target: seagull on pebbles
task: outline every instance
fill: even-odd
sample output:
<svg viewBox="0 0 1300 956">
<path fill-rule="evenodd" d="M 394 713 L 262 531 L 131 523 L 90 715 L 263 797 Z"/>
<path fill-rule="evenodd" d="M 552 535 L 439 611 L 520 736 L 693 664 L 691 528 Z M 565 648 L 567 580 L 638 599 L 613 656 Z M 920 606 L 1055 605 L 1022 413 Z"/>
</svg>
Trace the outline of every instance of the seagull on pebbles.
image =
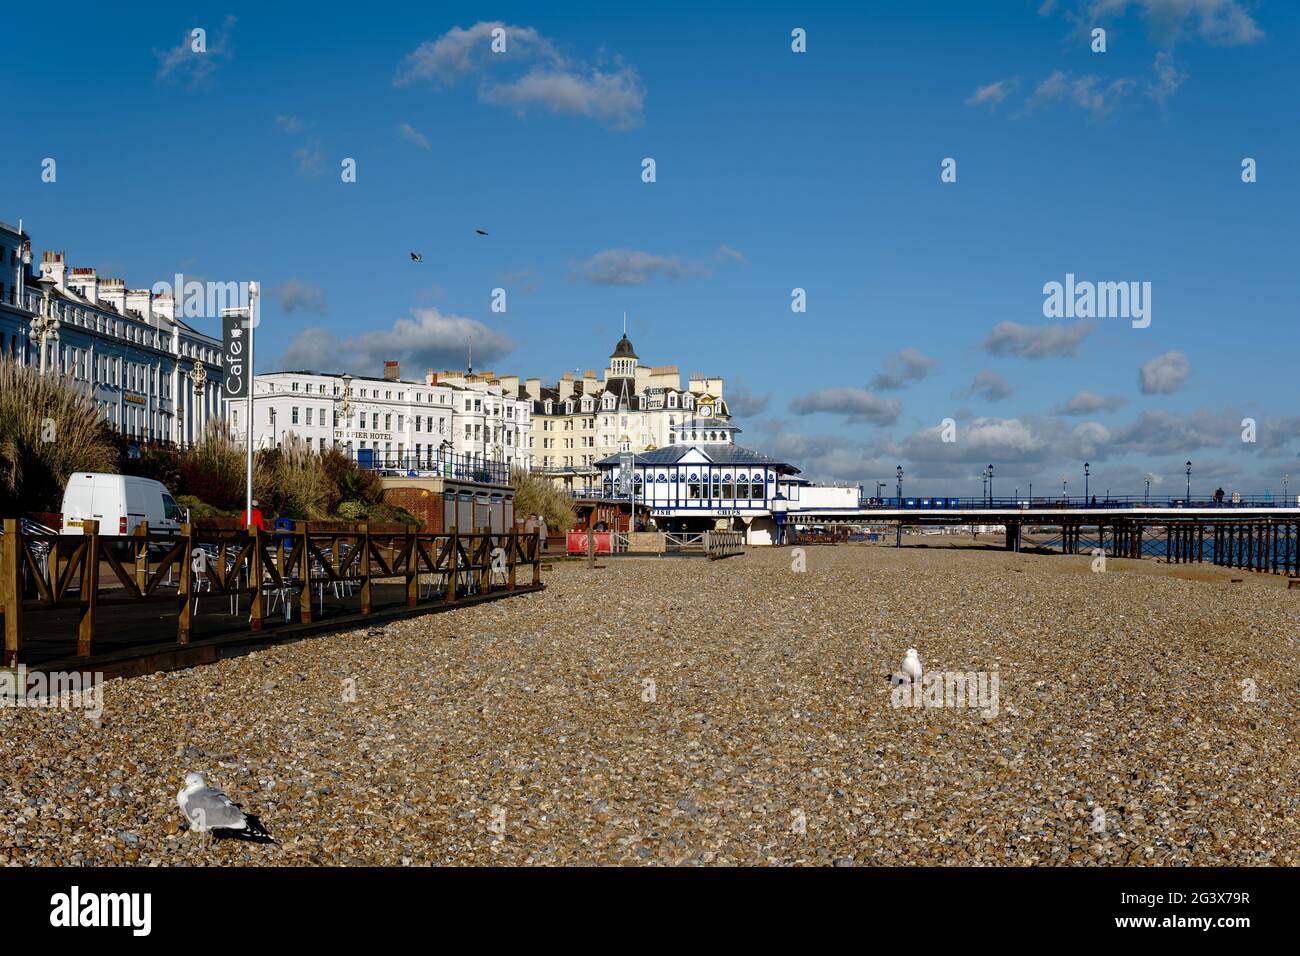
<svg viewBox="0 0 1300 956">
<path fill-rule="evenodd" d="M 223 791 L 208 786 L 200 773 L 190 772 L 185 777 L 186 787 L 177 793 L 177 803 L 195 833 L 211 833 L 214 839 L 231 837 L 258 842 L 275 842 L 258 818 L 253 815 L 244 813 Z"/>
</svg>

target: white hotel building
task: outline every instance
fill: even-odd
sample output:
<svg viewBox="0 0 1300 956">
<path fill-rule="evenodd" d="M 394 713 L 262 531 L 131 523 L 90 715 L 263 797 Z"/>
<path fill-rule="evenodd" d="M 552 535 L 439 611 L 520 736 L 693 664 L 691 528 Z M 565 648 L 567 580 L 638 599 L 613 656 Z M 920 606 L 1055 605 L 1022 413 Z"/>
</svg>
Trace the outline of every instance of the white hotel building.
<svg viewBox="0 0 1300 956">
<path fill-rule="evenodd" d="M 419 381 L 401 379 L 397 363 L 387 363 L 384 377 L 379 378 L 310 371 L 287 371 L 258 374 L 254 382 L 253 443 L 256 448 L 280 447 L 290 432 L 303 440 L 311 451 L 320 452 L 333 445 L 349 451 L 353 457 L 370 458 L 376 467 L 403 471 L 424 470 L 449 452 L 464 461 L 494 462 L 529 469 L 530 401 L 520 397 L 518 377 L 429 370 Z M 248 401 L 236 399 L 226 401 L 227 420 L 239 441 L 246 434 Z"/>
<path fill-rule="evenodd" d="M 43 252 L 39 277 L 31 272 L 31 245 L 27 233 L 0 222 L 0 353 L 47 372 L 60 372 L 85 387 L 107 420 L 121 433 L 142 441 L 188 444 L 202 434 L 208 420 L 220 418 L 221 342 L 187 325 L 178 316 L 173 295 L 157 295 L 149 289 L 129 289 L 121 279 L 98 276 L 94 268 L 68 268 L 63 252 Z"/>
</svg>

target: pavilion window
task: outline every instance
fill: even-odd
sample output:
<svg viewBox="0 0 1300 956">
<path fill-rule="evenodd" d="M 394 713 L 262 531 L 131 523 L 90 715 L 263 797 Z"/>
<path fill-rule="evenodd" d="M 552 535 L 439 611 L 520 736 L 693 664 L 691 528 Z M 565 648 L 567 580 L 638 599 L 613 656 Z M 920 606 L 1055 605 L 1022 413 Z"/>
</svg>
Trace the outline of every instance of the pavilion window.
<svg viewBox="0 0 1300 956">
<path fill-rule="evenodd" d="M 697 481 L 689 482 L 689 498 L 692 500 L 700 500 L 702 496 L 701 493 L 701 484 Z"/>
<path fill-rule="evenodd" d="M 743 482 L 737 482 L 735 489 L 735 497 L 739 500 L 743 500 L 748 498 L 748 491 L 749 487 L 747 483 Z"/>
<path fill-rule="evenodd" d="M 722 498 L 728 500 L 732 500 L 735 496 L 733 483 L 728 481 L 723 483 L 722 488 Z"/>
<path fill-rule="evenodd" d="M 755 481 L 752 486 L 752 499 L 757 500 L 763 500 L 765 496 L 764 486 L 761 481 Z"/>
</svg>

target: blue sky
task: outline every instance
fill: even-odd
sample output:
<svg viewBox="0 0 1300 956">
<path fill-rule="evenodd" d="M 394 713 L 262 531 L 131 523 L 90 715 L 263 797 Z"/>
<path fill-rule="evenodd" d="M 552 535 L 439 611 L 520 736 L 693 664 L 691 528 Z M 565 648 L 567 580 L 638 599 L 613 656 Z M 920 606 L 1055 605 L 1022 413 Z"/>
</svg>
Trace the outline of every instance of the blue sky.
<svg viewBox="0 0 1300 956">
<path fill-rule="evenodd" d="M 978 494 L 982 467 L 994 463 L 998 492 L 1081 488 L 1083 460 L 1092 461 L 1093 491 L 1140 492 L 1149 471 L 1158 490 L 1178 491 L 1190 457 L 1197 490 L 1280 491 L 1287 471 L 1300 491 L 1300 419 L 1295 389 L 1298 134 L 1300 5 L 1278 0 L 1036 0 L 1032 2 L 776 5 L 450 4 L 383 7 L 157 5 L 124 11 L 65 3 L 52 22 L 31 16 L 6 46 L 13 91 L 25 91 L 21 128 L 0 153 L 0 220 L 24 220 L 37 248 L 66 248 L 69 259 L 144 287 L 179 272 L 209 280 L 259 279 L 268 293 L 258 352 L 268 363 L 377 373 L 384 358 L 400 358 L 406 372 L 460 365 L 472 332 L 477 367 L 553 380 L 565 370 L 603 366 L 628 311 L 630 334 L 643 361 L 725 376 L 746 444 L 788 457 L 815 477 L 867 484 L 906 468 L 908 492 Z M 1043 316 L 1043 286 L 1072 272 L 1081 280 L 1151 282 L 1152 324 L 1140 330 L 1121 317 L 1076 324 Z M 505 25 L 507 54 L 490 53 L 491 25 Z M 188 51 L 192 28 L 207 30 L 207 54 Z M 43 158 L 57 159 L 57 182 L 40 182 Z M 1242 158 L 1256 159 L 1258 182 L 1241 182 Z M 1090 51 L 1092 27 L 1106 29 L 1106 53 Z M 957 182 L 940 182 L 943 158 L 957 160 Z M 507 312 L 491 312 L 492 289 L 506 289 Z M 642 158 L 655 158 L 657 182 L 642 183 Z M 793 288 L 806 289 L 807 312 L 791 312 Z M 791 51 L 793 28 L 806 30 L 807 53 Z M 356 183 L 339 178 L 345 157 L 357 161 Z M 1256 420 L 1256 442 L 1242 442 L 1243 418 Z M 941 441 L 943 419 L 956 421 L 956 442 Z"/>
</svg>

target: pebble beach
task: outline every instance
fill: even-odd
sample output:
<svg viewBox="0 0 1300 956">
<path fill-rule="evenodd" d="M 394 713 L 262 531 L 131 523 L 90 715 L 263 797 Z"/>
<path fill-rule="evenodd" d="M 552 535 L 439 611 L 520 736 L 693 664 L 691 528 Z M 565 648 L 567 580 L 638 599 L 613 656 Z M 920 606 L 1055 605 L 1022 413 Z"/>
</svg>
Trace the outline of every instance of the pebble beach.
<svg viewBox="0 0 1300 956">
<path fill-rule="evenodd" d="M 300 641 L 198 668 L 106 682 L 100 718 L 72 710 L 0 709 L 0 865 L 1296 865 L 1300 860 L 1300 596 L 1277 577 L 1113 559 L 1098 573 L 1091 559 L 970 549 L 843 546 L 749 550 L 732 559 L 622 558 L 548 565 L 542 593 Z M 968 706 L 898 707 L 892 675 L 911 646 L 929 671 L 997 674 L 997 712 Z M 278 844 L 218 840 L 188 831 L 174 798 L 193 770 L 262 820 Z"/>
</svg>

